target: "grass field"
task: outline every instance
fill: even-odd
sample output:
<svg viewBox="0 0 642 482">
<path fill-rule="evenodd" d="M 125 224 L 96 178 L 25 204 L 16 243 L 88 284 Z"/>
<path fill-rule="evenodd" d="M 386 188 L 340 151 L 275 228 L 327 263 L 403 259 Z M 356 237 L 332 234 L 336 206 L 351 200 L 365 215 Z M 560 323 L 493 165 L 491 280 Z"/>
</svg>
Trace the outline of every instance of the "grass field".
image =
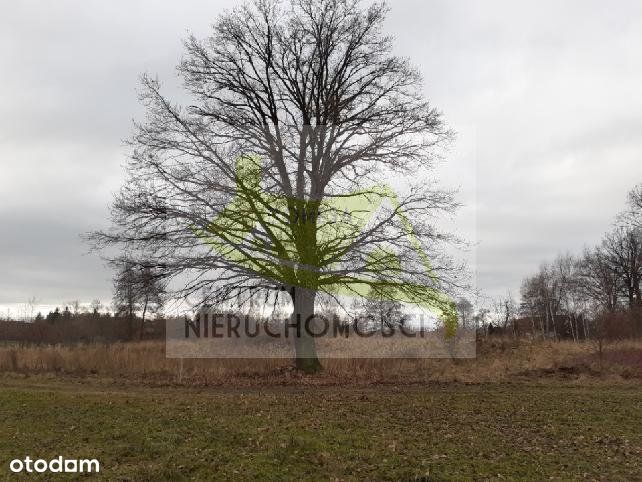
<svg viewBox="0 0 642 482">
<path fill-rule="evenodd" d="M 97 458 L 101 464 L 100 480 L 213 480 L 217 479 L 330 480 L 459 480 L 473 479 L 572 480 L 642 480 L 642 389 L 639 384 L 614 384 L 571 385 L 554 382 L 543 384 L 434 384 L 362 388 L 332 387 L 169 388 L 97 384 L 90 381 L 50 380 L 35 377 L 5 377 L 0 380 L 0 477 L 10 477 L 9 462 L 15 458 Z"/>
</svg>

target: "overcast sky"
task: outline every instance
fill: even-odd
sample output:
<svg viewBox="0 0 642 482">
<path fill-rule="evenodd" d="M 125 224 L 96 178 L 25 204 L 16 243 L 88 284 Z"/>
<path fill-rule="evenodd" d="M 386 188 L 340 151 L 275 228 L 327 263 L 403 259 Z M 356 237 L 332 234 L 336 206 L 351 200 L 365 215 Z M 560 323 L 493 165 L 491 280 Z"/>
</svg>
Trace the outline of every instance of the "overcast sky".
<svg viewBox="0 0 642 482">
<path fill-rule="evenodd" d="M 493 295 L 518 290 L 521 279 L 560 251 L 576 252 L 598 241 L 624 203 L 627 190 L 642 180 L 642 3 L 633 1 L 472 1 L 393 0 L 387 26 L 396 38 L 397 53 L 410 57 L 425 75 L 425 93 L 459 135 L 441 171 L 445 183 L 460 187 L 463 203 L 461 232 L 477 243 L 478 287 Z M 145 71 L 159 75 L 171 91 L 176 88 L 175 67 L 182 54 L 181 40 L 190 32 L 203 37 L 219 12 L 237 2 L 217 0 L 184 2 L 75 0 L 4 2 L 0 19 L 0 308 L 35 297 L 45 306 L 73 300 L 111 299 L 110 273 L 96 256 L 87 254 L 78 234 L 105 225 L 111 194 L 123 181 L 124 149 L 121 142 L 131 133 L 131 120 L 141 115 L 136 95 L 138 76 Z"/>
</svg>

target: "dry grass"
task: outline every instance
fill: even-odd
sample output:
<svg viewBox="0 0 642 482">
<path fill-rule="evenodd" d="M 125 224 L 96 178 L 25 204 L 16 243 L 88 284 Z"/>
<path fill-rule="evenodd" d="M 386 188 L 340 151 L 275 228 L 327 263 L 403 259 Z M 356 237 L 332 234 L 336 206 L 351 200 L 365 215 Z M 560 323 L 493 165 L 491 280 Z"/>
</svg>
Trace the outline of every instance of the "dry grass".
<svg viewBox="0 0 642 482">
<path fill-rule="evenodd" d="M 514 340 L 510 338 L 488 338 L 477 342 L 477 359 L 328 359 L 323 361 L 324 369 L 322 373 L 313 377 L 305 377 L 292 370 L 290 359 L 166 359 L 164 342 L 155 341 L 109 344 L 84 344 L 69 346 L 0 346 L 0 373 L 47 374 L 126 380 L 156 384 L 210 385 L 293 384 L 356 384 L 450 382 L 454 381 L 476 383 L 552 377 L 579 379 L 601 378 L 642 379 L 642 340 L 610 344 L 600 362 L 594 345 L 590 343 Z"/>
</svg>

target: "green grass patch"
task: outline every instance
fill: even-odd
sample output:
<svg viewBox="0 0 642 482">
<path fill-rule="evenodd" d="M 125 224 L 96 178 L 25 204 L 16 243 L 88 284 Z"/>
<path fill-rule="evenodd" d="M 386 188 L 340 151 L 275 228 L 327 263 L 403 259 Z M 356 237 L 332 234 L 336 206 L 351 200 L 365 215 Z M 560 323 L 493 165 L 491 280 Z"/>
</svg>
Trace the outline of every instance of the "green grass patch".
<svg viewBox="0 0 642 482">
<path fill-rule="evenodd" d="M 148 480 L 427 480 L 506 479 L 516 480 L 573 479 L 642 480 L 642 391 L 639 386 L 616 386 L 521 385 L 439 385 L 354 389 L 342 387 L 318 388 L 185 389 L 181 388 L 108 388 L 84 384 L 47 383 L 31 386 L 28 381 L 5 381 L 0 393 L 0 478 L 10 477 L 9 462 L 15 458 L 97 458 L 101 464 L 101 473 L 94 479 L 143 481 Z"/>
</svg>

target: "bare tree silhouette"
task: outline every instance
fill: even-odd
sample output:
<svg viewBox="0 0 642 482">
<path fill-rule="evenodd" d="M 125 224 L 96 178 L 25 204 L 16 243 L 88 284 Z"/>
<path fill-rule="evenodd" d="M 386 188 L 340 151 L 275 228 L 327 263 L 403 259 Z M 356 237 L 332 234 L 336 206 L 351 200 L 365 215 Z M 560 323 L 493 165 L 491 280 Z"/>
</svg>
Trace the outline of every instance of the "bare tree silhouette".
<svg viewBox="0 0 642 482">
<path fill-rule="evenodd" d="M 131 143 L 128 180 L 112 205 L 113 229 L 89 235 L 98 246 L 123 245 L 132 263 L 163 270 L 166 276 L 189 280 L 177 293 L 183 297 L 209 286 L 219 301 L 249 290 L 272 289 L 289 291 L 294 303 L 293 323 L 299 324 L 314 315 L 316 292 L 339 286 L 346 292 L 358 293 L 382 286 L 399 299 L 433 302 L 452 325 L 455 311 L 442 293 L 458 283 L 453 276 L 460 272 L 443 254 L 442 243 L 454 240 L 434 226 L 437 213 L 450 213 L 456 206 L 452 193 L 437 189 L 417 173 L 430 172 L 437 152 L 436 147 L 452 136 L 439 113 L 423 98 L 421 75 L 407 60 L 392 54 L 392 39 L 381 32 L 387 8 L 382 2 L 364 7 L 356 0 L 260 0 L 225 13 L 215 22 L 211 36 L 203 40 L 191 37 L 185 41 L 185 57 L 178 69 L 191 103 L 186 107 L 174 104 L 162 94 L 159 81 L 143 76 L 141 99 L 147 110 L 147 120 L 137 124 Z M 389 191 L 367 188 L 389 180 L 392 176 L 407 177 L 403 193 L 394 197 L 392 206 L 363 227 L 363 200 L 377 206 L 390 198 Z M 295 337 L 297 367 L 309 373 L 320 369 L 313 339 L 304 333 Z M 238 159 L 257 160 L 244 165 L 257 172 L 245 172 Z M 412 219 L 412 236 L 408 236 L 408 219 Z"/>
</svg>

